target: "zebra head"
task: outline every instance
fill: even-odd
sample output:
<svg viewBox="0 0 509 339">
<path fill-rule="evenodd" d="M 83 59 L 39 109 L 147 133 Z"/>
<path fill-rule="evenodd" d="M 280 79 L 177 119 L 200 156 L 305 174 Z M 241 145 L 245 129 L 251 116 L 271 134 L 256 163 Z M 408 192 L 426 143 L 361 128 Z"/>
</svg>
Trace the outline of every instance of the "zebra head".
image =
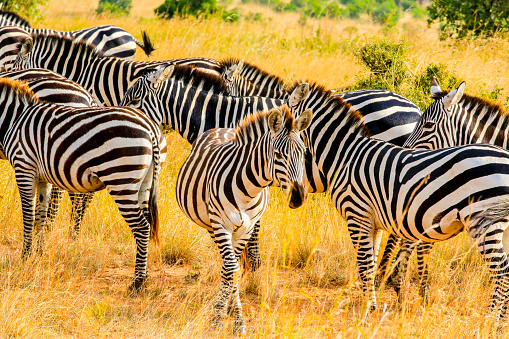
<svg viewBox="0 0 509 339">
<path fill-rule="evenodd" d="M 19 70 L 31 68 L 33 67 L 30 64 L 30 58 L 31 52 L 33 49 L 33 39 L 30 37 L 26 37 L 23 41 L 21 45 L 21 48 L 13 64 L 12 69 L 15 70 Z"/>
<path fill-rule="evenodd" d="M 254 84 L 250 83 L 249 80 L 240 75 L 240 73 L 244 65 L 244 60 L 240 60 L 237 64 L 234 64 L 227 68 L 222 75 L 226 82 L 227 82 L 229 91 L 230 91 L 230 95 L 235 96 L 247 96 L 246 92 L 249 91 L 249 87 L 254 86 Z"/>
<path fill-rule="evenodd" d="M 311 123 L 312 117 L 312 111 L 308 110 L 301 114 L 299 118 L 295 120 L 285 104 L 280 110 L 274 108 L 268 116 L 268 122 L 271 133 L 272 158 L 274 163 L 272 176 L 279 184 L 285 194 L 290 208 L 298 208 L 304 203 L 307 197 L 307 188 L 305 188 L 303 183 L 304 177 L 304 156 L 306 148 L 300 136 L 300 132 L 308 128 Z"/>
<path fill-rule="evenodd" d="M 431 91 L 434 101 L 425 111 L 416 125 L 413 132 L 408 138 L 403 146 L 416 149 L 437 149 L 456 146 L 458 134 L 457 128 L 460 123 L 451 117 L 455 111 L 462 108 L 457 105 L 464 95 L 465 87 L 465 82 L 462 82 L 458 88 L 454 89 L 447 93 L 442 91 L 436 78 L 434 77 L 431 83 Z"/>
</svg>

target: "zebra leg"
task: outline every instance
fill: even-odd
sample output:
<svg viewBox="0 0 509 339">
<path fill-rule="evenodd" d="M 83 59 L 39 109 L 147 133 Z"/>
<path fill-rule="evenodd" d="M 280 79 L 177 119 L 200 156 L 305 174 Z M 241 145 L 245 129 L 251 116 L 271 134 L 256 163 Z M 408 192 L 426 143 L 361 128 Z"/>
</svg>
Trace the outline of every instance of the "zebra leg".
<svg viewBox="0 0 509 339">
<path fill-rule="evenodd" d="M 72 224 L 70 232 L 71 233 L 71 237 L 74 241 L 80 233 L 82 221 L 86 210 L 90 204 L 92 200 L 94 192 L 84 193 L 77 193 L 69 192 L 69 196 L 71 201 L 72 207 L 72 211 L 71 216 Z"/>
<path fill-rule="evenodd" d="M 400 246 L 401 242 L 401 238 L 395 235 L 390 234 L 381 259 L 378 269 L 378 273 L 375 278 L 375 283 L 378 287 L 386 278 L 386 287 L 393 286 L 394 282 L 390 279 L 392 276 L 391 271 L 394 267 L 394 257 L 395 249 Z M 389 264 L 393 261 L 391 265 Z"/>
<path fill-rule="evenodd" d="M 63 197 L 63 190 L 55 186 L 53 186 L 51 190 L 51 195 L 49 204 L 45 223 L 45 227 L 47 231 L 48 231 L 52 230 L 54 225 L 54 221 L 58 212 L 59 207 Z"/>
<path fill-rule="evenodd" d="M 37 199 L 36 203 L 35 226 L 37 234 L 36 248 L 38 252 L 42 250 L 45 227 L 46 216 L 51 196 L 52 185 L 48 183 L 44 182 L 39 182 L 37 185 Z"/>
<path fill-rule="evenodd" d="M 219 249 L 223 262 L 221 273 L 221 277 L 220 290 L 214 302 L 213 303 L 214 315 L 212 319 L 212 326 L 220 328 L 222 325 L 222 320 L 226 314 L 226 310 L 227 304 L 232 294 L 234 288 L 240 276 L 240 266 L 233 246 L 231 233 L 229 232 L 220 224 L 211 220 L 213 239 Z M 240 320 L 243 326 L 242 313 L 240 313 Z M 240 301 L 239 306 L 241 311 Z"/>
<path fill-rule="evenodd" d="M 495 324 L 498 324 L 505 317 L 507 310 L 507 301 L 509 294 L 509 259 L 506 251 L 509 250 L 509 222 L 509 218 L 505 218 L 499 217 L 492 225 L 482 227 L 487 230 L 481 235 L 477 237 L 475 233 L 477 225 L 473 225 L 469 230 L 470 235 L 477 241 L 478 248 L 489 269 L 492 274 L 494 282 L 494 288 L 487 311 L 494 314 L 495 318 Z M 480 220 L 483 222 L 490 223 L 490 221 Z"/>
<path fill-rule="evenodd" d="M 33 237 L 33 229 L 35 212 L 34 207 L 35 207 L 36 185 L 35 173 L 28 173 L 15 171 L 16 181 L 20 195 L 23 219 L 23 242 L 22 259 L 25 261 L 31 252 Z"/>
<path fill-rule="evenodd" d="M 251 272 L 255 272 L 261 264 L 261 260 L 259 248 L 259 241 L 260 223 L 259 219 L 255 224 L 250 238 L 247 244 L 247 250 L 249 265 Z"/>
<path fill-rule="evenodd" d="M 403 296 L 401 292 L 401 288 L 408 268 L 409 258 L 413 250 L 418 243 L 410 240 L 403 239 L 401 249 L 395 261 L 395 267 L 392 273 L 388 279 L 393 283 L 393 287 L 398 296 L 399 303 L 403 300 Z"/>
<path fill-rule="evenodd" d="M 428 264 L 429 254 L 433 247 L 434 243 L 427 243 L 423 242 L 418 245 L 416 250 L 417 254 L 418 268 L 419 277 L 420 277 L 419 293 L 426 303 L 428 297 L 429 289 L 429 279 Z"/>
<path fill-rule="evenodd" d="M 350 236 L 357 253 L 357 264 L 363 288 L 364 293 L 367 294 L 369 299 L 368 304 L 368 308 L 372 311 L 376 309 L 377 305 L 374 283 L 375 270 L 374 249 L 374 231 L 371 225 L 361 225 L 358 221 L 348 220 L 347 223 Z"/>
</svg>

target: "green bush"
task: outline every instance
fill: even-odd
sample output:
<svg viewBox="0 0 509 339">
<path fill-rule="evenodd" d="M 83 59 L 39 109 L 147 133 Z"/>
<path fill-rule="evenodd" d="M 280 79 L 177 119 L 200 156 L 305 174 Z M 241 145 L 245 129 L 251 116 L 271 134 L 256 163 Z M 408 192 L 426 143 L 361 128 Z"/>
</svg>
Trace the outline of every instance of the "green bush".
<svg viewBox="0 0 509 339">
<path fill-rule="evenodd" d="M 217 12 L 221 11 L 221 7 L 217 5 L 217 0 L 165 0 L 164 3 L 155 9 L 155 14 L 163 18 L 169 19 L 175 16 L 184 17 L 192 16 L 197 17 L 207 17 Z"/>
<path fill-rule="evenodd" d="M 443 38 L 449 37 L 454 38 L 459 38 L 470 37 L 475 38 L 481 36 L 491 36 L 497 33 L 509 32 L 509 1 L 505 0 L 475 1 L 451 0 L 434 0 L 432 4 L 427 8 L 430 16 L 428 25 L 437 20 L 441 22 L 440 30 L 442 31 L 440 36 Z"/>
<path fill-rule="evenodd" d="M 38 11 L 38 6 L 46 6 L 48 1 L 49 0 L 3 0 L 2 10 L 5 10 L 15 12 L 29 19 L 34 18 L 40 16 L 39 9 Z"/>
<path fill-rule="evenodd" d="M 116 15 L 128 15 L 132 7 L 131 0 L 100 0 L 96 13 L 99 14 L 104 13 L 104 12 Z"/>
</svg>

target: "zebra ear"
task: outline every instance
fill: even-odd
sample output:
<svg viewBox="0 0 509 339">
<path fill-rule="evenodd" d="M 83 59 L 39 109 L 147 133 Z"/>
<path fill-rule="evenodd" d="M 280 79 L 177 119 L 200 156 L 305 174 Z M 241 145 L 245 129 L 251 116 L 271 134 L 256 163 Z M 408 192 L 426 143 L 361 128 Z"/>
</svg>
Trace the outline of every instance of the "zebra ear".
<svg viewBox="0 0 509 339">
<path fill-rule="evenodd" d="M 464 94 L 465 88 L 465 82 L 462 82 L 458 88 L 451 91 L 442 99 L 442 103 L 443 103 L 445 109 L 448 110 L 451 106 L 456 104 L 460 101 Z"/>
<path fill-rule="evenodd" d="M 296 126 L 298 131 L 300 132 L 306 129 L 310 126 L 312 120 L 313 114 L 311 109 L 307 109 L 309 110 L 304 111 L 299 117 L 296 122 Z"/>
<path fill-rule="evenodd" d="M 225 74 L 227 80 L 232 80 L 233 76 L 237 75 L 240 71 L 242 68 L 244 64 L 244 60 L 240 60 L 237 64 L 234 64 L 229 67 L 225 72 L 224 74 Z"/>
<path fill-rule="evenodd" d="M 433 97 L 434 96 L 437 94 L 442 92 L 442 89 L 441 89 L 439 84 L 437 78 L 434 76 L 431 82 L 430 90 Z"/>
<path fill-rule="evenodd" d="M 281 129 L 281 127 L 283 123 L 283 117 L 282 113 L 278 110 L 274 109 L 269 113 L 268 118 L 268 122 L 270 130 L 274 133 L 278 133 Z"/>
<path fill-rule="evenodd" d="M 168 80 L 171 75 L 173 74 L 175 66 L 174 64 L 171 64 L 167 66 L 152 73 L 147 76 L 147 79 L 151 82 L 155 89 L 159 86 L 160 82 L 161 83 Z"/>
<path fill-rule="evenodd" d="M 25 56 L 32 51 L 33 47 L 33 39 L 30 37 L 28 37 L 23 41 L 22 46 L 20 52 L 22 56 Z"/>
<path fill-rule="evenodd" d="M 300 83 L 294 90 L 290 96 L 289 101 L 289 107 L 293 107 L 303 100 L 309 95 L 310 91 L 309 84 L 307 83 Z"/>
</svg>

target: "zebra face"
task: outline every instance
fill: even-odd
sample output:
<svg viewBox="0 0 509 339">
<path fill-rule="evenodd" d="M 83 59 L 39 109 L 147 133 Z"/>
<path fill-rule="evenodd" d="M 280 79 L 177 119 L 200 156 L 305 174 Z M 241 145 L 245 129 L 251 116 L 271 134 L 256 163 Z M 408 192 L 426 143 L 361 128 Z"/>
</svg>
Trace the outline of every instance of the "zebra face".
<svg viewBox="0 0 509 339">
<path fill-rule="evenodd" d="M 453 118 L 453 113 L 460 108 L 457 104 L 461 99 L 463 95 L 465 86 L 464 82 L 457 88 L 444 95 L 435 77 L 432 82 L 431 91 L 436 100 L 425 110 L 413 131 L 403 146 L 409 148 L 429 150 L 430 149 L 437 149 L 455 146 L 459 144 L 457 140 L 458 132 L 455 127 L 460 123 Z"/>
<path fill-rule="evenodd" d="M 120 104 L 120 106 L 134 107 L 139 109 L 149 116 L 155 123 L 159 125 L 163 123 L 163 117 L 164 107 L 162 107 L 163 102 L 159 99 L 160 97 L 159 92 L 162 91 L 162 83 L 168 80 L 168 79 L 173 73 L 175 65 L 171 64 L 152 73 L 146 75 L 136 81 L 126 92 Z"/>
<path fill-rule="evenodd" d="M 273 158 L 274 168 L 273 177 L 282 189 L 287 199 L 290 208 L 298 208 L 304 203 L 307 197 L 307 190 L 304 186 L 303 182 L 304 170 L 304 156 L 306 148 L 300 136 L 300 132 L 306 129 L 310 125 L 312 117 L 311 109 L 305 112 L 295 121 L 286 106 L 282 106 L 282 112 L 288 118 L 284 120 L 283 115 L 277 110 L 269 116 L 269 126 L 272 132 L 271 139 L 271 143 L 273 151 Z"/>
<path fill-rule="evenodd" d="M 30 57 L 32 49 L 33 49 L 33 39 L 30 37 L 28 37 L 22 42 L 20 51 L 16 57 L 16 58 L 12 66 L 13 71 L 14 70 L 27 69 L 32 67 L 29 62 Z"/>
</svg>

